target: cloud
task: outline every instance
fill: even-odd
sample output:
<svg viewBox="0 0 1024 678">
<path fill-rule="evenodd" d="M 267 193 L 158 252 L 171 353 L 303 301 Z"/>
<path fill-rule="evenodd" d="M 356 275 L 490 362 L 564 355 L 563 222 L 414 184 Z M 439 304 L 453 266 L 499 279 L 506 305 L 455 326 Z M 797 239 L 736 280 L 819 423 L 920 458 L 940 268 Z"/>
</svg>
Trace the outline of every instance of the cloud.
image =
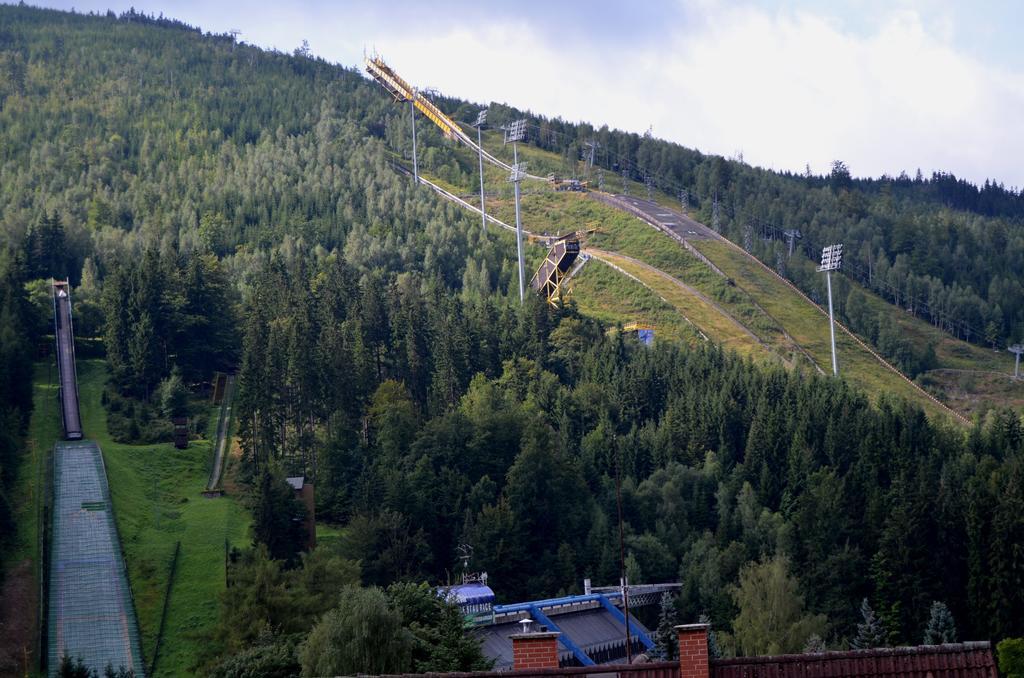
<svg viewBox="0 0 1024 678">
<path fill-rule="evenodd" d="M 808 10 L 772 12 L 755 7 L 725 7 L 706 2 L 678 29 L 652 31 L 649 41 L 621 45 L 607 39 L 585 41 L 574 34 L 559 42 L 549 30 L 535 30 L 531 21 L 490 21 L 477 26 L 457 25 L 423 34 L 404 32 L 393 40 L 384 32 L 373 41 L 392 65 L 412 82 L 478 101 L 504 101 L 548 115 L 609 125 L 639 132 L 652 125 L 657 136 L 726 156 L 741 150 L 747 163 L 801 172 L 807 162 L 815 172 L 825 172 L 833 159 L 843 159 L 857 175 L 946 170 L 979 182 L 991 176 L 1012 185 L 1024 186 L 1024 173 L 1018 160 L 1024 152 L 1024 76 L 1000 70 L 956 50 L 952 41 L 955 28 L 941 18 L 925 20 L 915 9 L 896 9 L 881 17 L 867 30 L 846 31 L 838 20 Z"/>
<path fill-rule="evenodd" d="M 1010 185 L 1024 186 L 1024 64 L 1017 47 L 1021 3 L 1012 3 L 1002 11 L 915 0 L 862 0 L 822 4 L 811 0 L 787 0 L 780 11 L 768 0 L 743 5 L 712 0 L 641 3 L 640 10 L 609 0 L 583 5 L 523 0 L 520 4 L 495 6 L 460 0 L 437 6 L 402 0 L 387 4 L 330 3 L 318 0 L 248 6 L 183 0 L 169 13 L 213 31 L 242 28 L 244 40 L 289 51 L 307 37 L 315 54 L 352 66 L 360 62 L 363 48 L 375 48 L 410 82 L 478 102 L 502 101 L 549 116 L 642 132 L 652 125 L 655 135 L 707 152 L 731 156 L 741 150 L 747 162 L 780 170 L 826 172 L 832 160 L 843 159 L 857 176 L 945 170 L 978 182 L 991 177 Z M 88 8 L 139 6 L 137 0 L 78 0 Z"/>
</svg>

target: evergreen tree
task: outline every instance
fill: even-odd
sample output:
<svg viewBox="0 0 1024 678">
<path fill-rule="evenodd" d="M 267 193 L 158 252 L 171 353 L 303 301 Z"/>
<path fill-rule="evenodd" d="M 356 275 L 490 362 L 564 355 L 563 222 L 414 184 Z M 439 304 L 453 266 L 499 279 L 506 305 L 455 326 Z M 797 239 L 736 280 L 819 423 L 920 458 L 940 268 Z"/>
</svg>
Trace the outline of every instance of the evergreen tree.
<svg viewBox="0 0 1024 678">
<path fill-rule="evenodd" d="M 661 597 L 658 625 L 655 633 L 656 651 L 658 658 L 664 661 L 674 660 L 678 653 L 678 640 L 675 628 L 677 624 L 677 615 L 674 602 L 671 595 L 666 592 Z"/>
<path fill-rule="evenodd" d="M 881 621 L 870 606 L 866 597 L 859 608 L 864 622 L 857 624 L 857 633 L 850 645 L 855 649 L 869 649 L 884 646 L 885 642 L 885 633 Z"/>
<path fill-rule="evenodd" d="M 296 497 L 293 489 L 276 469 L 265 468 L 258 479 L 257 488 L 258 492 L 253 517 L 253 533 L 254 541 L 265 545 L 271 558 L 293 564 L 297 561 L 299 553 L 305 548 L 306 538 L 304 525 L 305 507 Z"/>
<path fill-rule="evenodd" d="M 805 654 L 816 654 L 826 652 L 827 648 L 825 643 L 821 636 L 817 634 L 812 634 L 807 640 L 802 651 Z"/>
<path fill-rule="evenodd" d="M 698 622 L 704 624 L 708 624 L 708 649 L 709 657 L 713 659 L 717 659 L 723 656 L 711 619 L 707 614 L 703 613 L 698 617 Z"/>
<path fill-rule="evenodd" d="M 64 655 L 61 660 L 58 670 L 58 676 L 61 678 L 95 678 L 95 673 L 86 665 L 81 657 L 79 657 L 73 661 L 69 655 Z"/>
<path fill-rule="evenodd" d="M 934 601 L 931 607 L 928 624 L 925 631 L 923 641 L 927 645 L 953 643 L 957 642 L 956 626 L 952 615 L 947 606 L 940 601 Z"/>
<path fill-rule="evenodd" d="M 182 380 L 180 371 L 175 367 L 171 373 L 160 385 L 159 390 L 160 408 L 163 415 L 168 418 L 185 416 L 188 412 L 187 404 L 188 392 Z"/>
</svg>

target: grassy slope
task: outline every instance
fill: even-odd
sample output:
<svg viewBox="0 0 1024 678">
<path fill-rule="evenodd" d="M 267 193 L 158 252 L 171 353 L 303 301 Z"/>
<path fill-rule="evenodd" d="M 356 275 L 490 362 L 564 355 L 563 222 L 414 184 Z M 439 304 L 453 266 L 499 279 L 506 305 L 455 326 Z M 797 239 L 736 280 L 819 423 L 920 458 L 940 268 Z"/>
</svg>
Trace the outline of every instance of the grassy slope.
<svg viewBox="0 0 1024 678">
<path fill-rule="evenodd" d="M 699 337 L 696 331 L 678 312 L 672 304 L 662 300 L 656 293 L 598 261 L 592 260 L 585 265 L 572 281 L 570 298 L 584 314 L 610 324 L 624 324 L 630 321 L 641 321 L 656 325 L 656 340 L 681 341 L 691 345 L 695 344 Z"/>
<path fill-rule="evenodd" d="M 556 193 L 537 182 L 528 182 L 522 205 L 524 226 L 530 230 L 555 233 L 599 226 L 602 232 L 593 236 L 590 245 L 628 255 L 657 268 L 700 291 L 720 305 L 727 315 L 742 322 L 763 344 L 757 347 L 745 346 L 727 331 L 732 324 L 720 314 L 695 311 L 699 303 L 680 304 L 685 295 L 665 296 L 665 281 L 635 268 L 630 270 L 719 342 L 738 344 L 739 352 L 757 356 L 769 351 L 789 362 L 806 362 L 806 356 L 826 371 L 831 366 L 826 325 L 822 341 L 820 313 L 764 269 L 754 265 L 740 253 L 720 243 L 703 243 L 702 251 L 740 284 L 733 289 L 662 235 L 636 219 L 605 206 L 597 205 L 578 194 Z M 872 394 L 883 389 L 921 403 L 930 413 L 944 412 L 846 336 L 839 337 L 843 375 Z M 942 367 L 956 366 L 960 369 L 991 369 L 992 359 L 984 350 L 956 340 L 907 315 L 908 335 L 920 341 L 934 341 Z M 539 174 L 551 171 L 567 175 L 560 157 L 525 145 L 519 155 L 531 163 L 531 173 Z M 497 189 L 500 198 L 490 200 L 489 211 L 509 222 L 514 217 L 506 186 L 495 185 L 501 171 L 486 170 L 488 190 Z M 622 179 L 605 173 L 606 189 L 622 190 Z M 673 198 L 655 191 L 655 200 L 669 207 L 677 207 Z M 635 182 L 627 182 L 629 193 L 643 195 L 646 189 Z M 496 138 L 484 139 L 489 149 L 495 149 Z M 885 305 L 884 300 L 872 296 L 872 303 Z M 576 295 L 578 305 L 585 307 L 582 296 Z"/>
<path fill-rule="evenodd" d="M 831 352 L 827 319 L 813 304 L 794 292 L 784 282 L 750 261 L 746 255 L 725 243 L 714 241 L 699 241 L 694 245 L 713 261 L 745 291 L 786 327 L 788 332 L 822 365 L 831 365 Z M 888 369 L 844 332 L 837 328 L 836 333 L 837 354 L 841 373 L 847 380 L 870 394 L 878 394 L 884 391 L 918 402 L 931 414 L 949 415 L 919 393 L 901 376 Z"/>
<path fill-rule="evenodd" d="M 687 292 L 656 273 L 620 260 L 615 261 L 659 293 L 710 337 L 739 351 L 757 358 L 774 360 L 781 357 L 789 362 L 797 350 L 778 324 L 746 297 L 680 247 L 669 244 L 664 235 L 632 216 L 576 193 L 541 192 L 524 197 L 521 206 L 524 223 L 537 230 L 555 232 L 595 228 L 600 230 L 588 239 L 587 246 L 632 257 L 658 269 L 699 292 L 705 299 Z M 494 213 L 502 219 L 515 210 L 511 201 L 501 200 L 492 205 Z M 754 336 L 736 328 L 737 322 L 747 328 Z"/>
<path fill-rule="evenodd" d="M 170 444 L 138 446 L 114 443 L 109 436 L 100 397 L 105 379 L 105 362 L 93 360 L 78 364 L 83 421 L 87 437 L 98 442 L 103 450 L 116 518 L 126 558 L 141 629 L 146 660 L 151 661 L 175 542 L 182 543 L 156 675 L 187 675 L 213 627 L 218 613 L 218 595 L 224 588 L 224 539 L 239 545 L 248 543 L 248 516 L 235 498 L 206 499 L 201 496 L 208 474 L 213 433 L 208 430 L 206 440 L 193 441 L 187 450 L 177 450 Z M 217 418 L 211 417 L 213 428 Z"/>
</svg>

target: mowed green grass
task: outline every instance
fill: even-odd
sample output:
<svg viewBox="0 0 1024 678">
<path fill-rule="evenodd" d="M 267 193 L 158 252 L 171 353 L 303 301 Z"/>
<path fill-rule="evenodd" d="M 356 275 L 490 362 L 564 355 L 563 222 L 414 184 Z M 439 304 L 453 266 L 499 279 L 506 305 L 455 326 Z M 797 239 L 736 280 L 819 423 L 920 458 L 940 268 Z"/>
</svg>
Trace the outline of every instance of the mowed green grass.
<svg viewBox="0 0 1024 678">
<path fill-rule="evenodd" d="M 785 327 L 792 337 L 827 371 L 831 371 L 831 353 L 828 320 L 817 307 L 796 293 L 787 285 L 730 245 L 717 241 L 700 241 L 693 244 L 717 265 Z M 931 415 L 949 419 L 950 414 L 926 397 L 904 378 L 886 367 L 842 330 L 836 328 L 836 339 L 838 362 L 841 376 L 873 397 L 885 392 L 902 397 L 919 404 Z"/>
<path fill-rule="evenodd" d="M 654 324 L 656 341 L 674 341 L 693 346 L 700 340 L 696 330 L 682 318 L 675 308 L 643 285 L 625 276 L 599 261 L 591 260 L 571 279 L 569 297 L 584 315 L 595 318 L 609 325 L 625 324 L 633 321 Z"/>
<path fill-rule="evenodd" d="M 12 561 L 28 558 L 38 561 L 39 518 L 40 503 L 43 499 L 45 473 L 49 471 L 48 463 L 54 445 L 61 435 L 60 414 L 57 401 L 57 381 L 56 364 L 51 360 L 35 363 L 33 386 L 33 410 L 30 423 L 26 454 L 19 468 L 13 500 L 17 533 L 14 549 L 10 555 Z"/>
<path fill-rule="evenodd" d="M 711 337 L 728 349 L 734 350 L 745 357 L 750 356 L 762 359 L 773 355 L 736 321 L 725 315 L 708 302 L 655 271 L 639 264 L 634 260 L 617 254 L 601 253 L 601 257 L 642 281 L 653 292 L 666 301 L 682 315 L 707 335 Z"/>
<path fill-rule="evenodd" d="M 208 500 L 201 495 L 207 481 L 217 417 L 211 415 L 206 440 L 193 440 L 187 450 L 177 450 L 170 444 L 148 445 L 124 445 L 111 441 L 101 400 L 107 370 L 104 361 L 94 360 L 79 362 L 79 386 L 85 438 L 97 441 L 102 449 L 118 527 L 124 550 L 142 634 L 144 656 L 148 664 L 152 660 L 175 542 L 182 542 L 157 667 L 156 676 L 191 675 L 191 670 L 213 630 L 218 614 L 220 593 L 225 587 L 225 543 L 242 546 L 249 543 L 249 516 L 237 498 L 227 496 Z"/>
<path fill-rule="evenodd" d="M 661 276 L 634 266 L 622 266 L 667 299 L 713 340 L 734 348 L 756 359 L 773 361 L 779 357 L 791 362 L 798 350 L 777 322 L 740 290 L 728 285 L 726 281 L 665 235 L 635 217 L 578 193 L 541 193 L 525 196 L 521 202 L 521 212 L 525 227 L 536 232 L 563 233 L 575 230 L 599 229 L 587 238 L 586 245 L 606 251 L 627 255 L 656 268 L 697 290 L 720 307 L 723 313 L 672 285 Z M 510 200 L 494 201 L 492 212 L 500 218 L 511 217 L 515 208 Z M 757 339 L 737 329 L 736 321 L 748 329 Z"/>
</svg>

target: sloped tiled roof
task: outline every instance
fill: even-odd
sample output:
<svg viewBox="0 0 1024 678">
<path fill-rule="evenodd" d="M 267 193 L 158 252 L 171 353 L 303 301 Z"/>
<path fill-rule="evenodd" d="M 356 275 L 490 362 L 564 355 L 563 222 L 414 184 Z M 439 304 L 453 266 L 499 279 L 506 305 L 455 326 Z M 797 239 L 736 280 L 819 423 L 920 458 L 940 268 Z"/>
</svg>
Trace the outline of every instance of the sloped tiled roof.
<svg viewBox="0 0 1024 678">
<path fill-rule="evenodd" d="M 810 654 L 752 657 L 712 660 L 710 664 L 711 678 L 851 678 L 855 677 L 944 678 L 998 678 L 989 641 L 954 644 L 891 648 Z"/>
</svg>

